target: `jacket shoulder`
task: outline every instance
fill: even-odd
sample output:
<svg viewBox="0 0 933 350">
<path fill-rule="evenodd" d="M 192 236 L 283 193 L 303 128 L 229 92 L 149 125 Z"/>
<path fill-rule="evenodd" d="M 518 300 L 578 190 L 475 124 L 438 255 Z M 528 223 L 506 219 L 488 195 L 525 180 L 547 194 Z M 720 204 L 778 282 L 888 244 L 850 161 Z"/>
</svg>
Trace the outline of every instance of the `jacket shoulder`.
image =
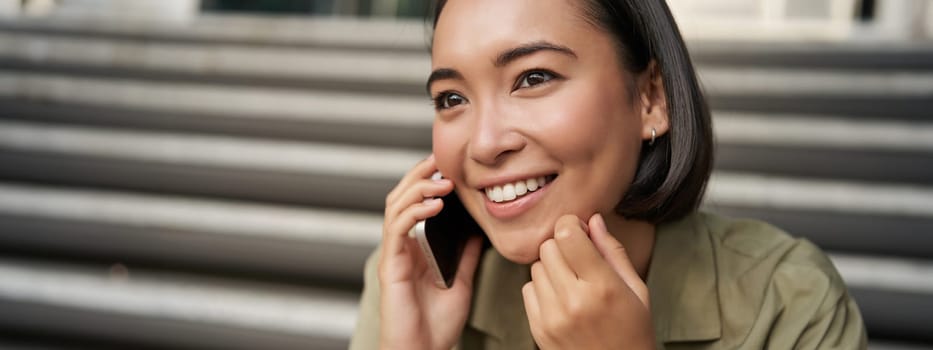
<svg viewBox="0 0 933 350">
<path fill-rule="evenodd" d="M 771 345 L 794 347 L 807 338 L 832 331 L 829 326 L 834 323 L 846 325 L 844 334 L 839 334 L 847 344 L 860 344 L 864 338 L 864 330 L 858 309 L 848 293 L 844 281 L 828 256 L 818 247 L 806 239 L 794 237 L 773 225 L 756 220 L 729 218 L 712 214 L 703 214 L 703 220 L 709 231 L 716 257 L 722 311 L 733 320 L 742 320 L 741 325 L 733 325 L 733 330 L 748 335 L 745 339 L 767 339 Z"/>
<path fill-rule="evenodd" d="M 775 263 L 774 267 L 807 267 L 824 272 L 828 275 L 839 276 L 835 268 L 826 254 L 817 246 L 807 239 L 795 237 L 783 230 L 771 224 L 759 220 L 731 218 L 715 214 L 701 213 L 702 219 L 710 233 L 713 243 L 719 251 L 727 256 L 743 257 L 749 262 L 771 261 Z"/>
</svg>

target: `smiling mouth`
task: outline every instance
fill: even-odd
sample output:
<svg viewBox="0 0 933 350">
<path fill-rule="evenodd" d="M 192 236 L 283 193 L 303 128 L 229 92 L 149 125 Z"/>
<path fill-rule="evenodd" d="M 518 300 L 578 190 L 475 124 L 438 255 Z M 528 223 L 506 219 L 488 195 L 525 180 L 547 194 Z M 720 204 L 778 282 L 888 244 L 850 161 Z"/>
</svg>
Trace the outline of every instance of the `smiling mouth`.
<svg viewBox="0 0 933 350">
<path fill-rule="evenodd" d="M 541 176 L 533 178 L 525 179 L 505 184 L 488 187 L 483 190 L 488 200 L 495 203 L 505 203 L 510 202 L 536 191 L 544 187 L 553 181 L 558 176 L 555 174 L 545 176 Z"/>
</svg>

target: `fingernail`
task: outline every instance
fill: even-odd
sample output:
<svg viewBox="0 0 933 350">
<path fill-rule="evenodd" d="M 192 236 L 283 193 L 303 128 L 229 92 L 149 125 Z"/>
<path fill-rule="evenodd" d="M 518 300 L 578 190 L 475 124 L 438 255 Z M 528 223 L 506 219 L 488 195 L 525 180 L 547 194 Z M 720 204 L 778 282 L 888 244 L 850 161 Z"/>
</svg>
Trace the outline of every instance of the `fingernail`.
<svg viewBox="0 0 933 350">
<path fill-rule="evenodd" d="M 595 225 L 596 224 L 598 228 L 599 228 L 604 232 L 608 232 L 608 228 L 606 226 L 604 219 L 600 213 L 598 213 L 594 215 L 596 219 Z"/>
<path fill-rule="evenodd" d="M 436 204 L 441 201 L 442 201 L 441 198 L 425 198 L 422 202 L 423 204 L 428 205 L 432 205 Z"/>
<path fill-rule="evenodd" d="M 436 182 L 442 182 L 443 179 L 444 181 L 443 175 L 439 172 L 441 171 L 436 171 L 433 175 L 432 173 L 431 179 Z"/>
</svg>

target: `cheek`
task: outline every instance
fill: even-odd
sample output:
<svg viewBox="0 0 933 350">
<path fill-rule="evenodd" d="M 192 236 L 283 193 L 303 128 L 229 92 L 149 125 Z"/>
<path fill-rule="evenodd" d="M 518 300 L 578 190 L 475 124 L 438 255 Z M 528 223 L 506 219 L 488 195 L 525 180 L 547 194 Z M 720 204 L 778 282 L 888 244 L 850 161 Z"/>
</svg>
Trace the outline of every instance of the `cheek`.
<svg viewBox="0 0 933 350">
<path fill-rule="evenodd" d="M 638 120 L 631 105 L 621 89 L 598 89 L 568 86 L 561 95 L 548 100 L 547 104 L 540 107 L 534 124 L 543 143 L 549 146 L 550 151 L 566 162 L 591 162 L 604 155 L 631 145 L 630 139 L 636 139 L 640 136 Z"/>
<path fill-rule="evenodd" d="M 468 134 L 463 130 L 459 130 L 454 126 L 449 123 L 436 121 L 433 126 L 432 131 L 432 152 L 435 156 L 437 164 L 438 170 L 448 178 L 462 178 L 462 166 L 466 140 L 464 136 Z"/>
<path fill-rule="evenodd" d="M 633 178 L 637 166 L 640 147 L 640 119 L 626 95 L 624 89 L 586 89 L 574 88 L 552 105 L 553 110 L 541 122 L 542 134 L 550 154 L 559 159 L 563 165 L 564 190 L 558 195 L 567 198 L 554 204 L 551 211 L 581 215 L 591 215 L 593 211 L 611 210 L 622 198 Z"/>
</svg>

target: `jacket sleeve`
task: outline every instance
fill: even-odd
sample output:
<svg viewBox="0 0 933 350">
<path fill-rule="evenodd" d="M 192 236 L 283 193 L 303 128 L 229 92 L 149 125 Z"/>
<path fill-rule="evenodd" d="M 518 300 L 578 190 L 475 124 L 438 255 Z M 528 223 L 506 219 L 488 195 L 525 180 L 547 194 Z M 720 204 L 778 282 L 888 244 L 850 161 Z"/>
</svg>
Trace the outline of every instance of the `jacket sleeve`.
<svg viewBox="0 0 933 350">
<path fill-rule="evenodd" d="M 854 301 L 846 293 L 836 300 L 828 310 L 815 318 L 804 330 L 800 337 L 796 348 L 801 349 L 867 349 L 867 343 L 866 334 L 859 310 Z"/>
<path fill-rule="evenodd" d="M 807 350 L 812 349 L 867 349 L 867 337 L 864 324 L 858 307 L 850 295 L 842 278 L 828 257 L 808 241 L 803 241 L 795 250 L 788 254 L 791 258 L 784 262 L 775 273 L 773 291 L 784 301 L 772 329 L 768 348 L 779 348 Z"/>
<path fill-rule="evenodd" d="M 380 321 L 379 312 L 380 307 L 379 284 L 377 273 L 378 263 L 378 247 L 377 250 L 370 255 L 365 264 L 364 281 L 364 288 L 359 306 L 359 310 L 356 328 L 351 340 L 349 350 L 364 350 L 379 349 L 380 328 L 379 321 Z"/>
</svg>

